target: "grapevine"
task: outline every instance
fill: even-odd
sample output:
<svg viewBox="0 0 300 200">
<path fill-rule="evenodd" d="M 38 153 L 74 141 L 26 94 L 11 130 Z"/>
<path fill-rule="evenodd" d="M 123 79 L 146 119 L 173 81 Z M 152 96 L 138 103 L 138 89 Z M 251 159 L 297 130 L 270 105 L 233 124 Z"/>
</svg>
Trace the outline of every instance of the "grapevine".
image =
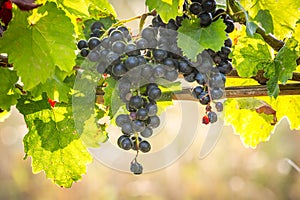
<svg viewBox="0 0 300 200">
<path fill-rule="evenodd" d="M 296 103 L 299 99 L 299 44 L 300 40 L 299 3 L 293 3 L 290 8 L 295 10 L 293 16 L 280 23 L 275 19 L 278 14 L 277 7 L 269 7 L 259 4 L 250 7 L 241 1 L 227 0 L 225 6 L 214 0 L 178 0 L 169 5 L 162 1 L 146 0 L 147 11 L 143 14 L 119 21 L 109 1 L 87 1 L 85 6 L 75 5 L 57 1 L 46 1 L 42 3 L 31 1 L 5 0 L 0 2 L 0 76 L 3 84 L 0 88 L 0 112 L 9 111 L 13 105 L 23 114 L 29 130 L 24 139 L 25 158 L 31 155 L 33 171 L 38 172 L 44 170 L 47 176 L 60 186 L 69 187 L 85 173 L 86 165 L 92 160 L 88 148 L 101 148 L 100 144 L 109 141 L 125 152 L 134 152 L 127 171 L 137 175 L 142 173 L 147 168 L 140 160 L 140 156 L 154 151 L 150 141 L 161 125 L 161 115 L 174 100 L 187 100 L 198 101 L 205 114 L 198 120 L 204 125 L 212 126 L 221 120 L 233 125 L 245 146 L 255 148 L 259 143 L 267 141 L 277 123 L 285 116 L 289 118 L 291 128 L 299 130 L 299 107 Z M 68 155 L 67 164 L 58 161 L 57 166 L 50 164 L 58 159 L 58 150 Z M 238 123 L 244 111 L 252 120 L 242 126 Z M 139 20 L 139 29 L 136 34 L 126 23 Z M 56 168 L 64 169 L 69 168 L 70 173 L 64 177 L 56 173 Z M 288 108 L 283 108 L 280 103 L 284 102 L 286 97 L 291 104 Z M 114 126 L 118 131 L 110 133 L 109 126 Z M 260 127 L 265 127 L 260 134 L 254 134 Z M 182 88 L 182 82 L 188 83 L 189 88 Z M 59 23 L 49 26 L 51 20 Z M 41 167 L 39 161 L 43 166 L 52 165 L 48 168 Z M 114 141 L 112 134 L 118 135 Z M 280 0 L 277 5 L 284 6 Z M 148 18 L 151 23 L 145 23 Z M 17 35 L 21 31 L 24 35 Z M 252 97 L 244 99 L 240 97 Z"/>
</svg>

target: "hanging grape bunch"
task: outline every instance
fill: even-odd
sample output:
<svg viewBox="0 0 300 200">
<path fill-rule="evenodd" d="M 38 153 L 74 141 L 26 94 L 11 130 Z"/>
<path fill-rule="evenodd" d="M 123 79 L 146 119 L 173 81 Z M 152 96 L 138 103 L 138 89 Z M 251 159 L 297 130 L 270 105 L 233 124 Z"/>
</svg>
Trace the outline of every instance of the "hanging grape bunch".
<svg viewBox="0 0 300 200">
<path fill-rule="evenodd" d="M 184 14 L 168 21 L 168 23 L 164 23 L 159 15 L 153 17 L 152 24 L 142 30 L 138 36 L 133 37 L 125 26 L 113 27 L 106 31 L 103 24 L 97 21 L 91 25 L 91 34 L 88 40 L 80 40 L 77 45 L 80 51 L 80 55 L 95 63 L 95 67 L 98 73 L 103 74 L 107 74 L 118 81 L 117 88 L 119 98 L 126 107 L 127 113 L 119 115 L 115 117 L 115 123 L 120 129 L 121 134 L 117 141 L 118 146 L 124 150 L 133 150 L 139 152 L 148 153 L 151 149 L 151 144 L 146 140 L 153 135 L 153 129 L 157 128 L 160 124 L 160 119 L 157 114 L 158 110 L 157 102 L 162 96 L 162 89 L 164 84 L 176 81 L 180 73 L 187 82 L 197 82 L 200 86 L 193 87 L 192 94 L 201 104 L 206 105 L 206 114 L 201 121 L 205 124 L 213 123 L 217 121 L 217 114 L 212 110 L 211 102 L 223 98 L 224 94 L 225 75 L 231 71 L 232 66 L 228 57 L 231 51 L 230 48 L 232 44 L 229 38 L 224 42 L 224 46 L 217 52 L 210 49 L 205 49 L 202 53 L 198 54 L 196 62 L 193 62 L 184 56 L 177 44 L 178 29 L 184 19 L 200 18 L 199 28 L 205 28 L 218 19 L 222 18 L 227 27 L 224 31 L 228 33 L 232 32 L 234 28 L 233 22 L 223 9 L 216 9 L 216 1 L 212 0 L 194 1 L 189 4 L 186 0 L 184 6 Z M 143 170 L 142 165 L 137 162 L 137 155 L 131 163 L 130 170 L 135 174 L 141 174 Z M 224 105 L 220 102 L 216 102 L 215 107 L 216 111 L 221 112 Z"/>
</svg>

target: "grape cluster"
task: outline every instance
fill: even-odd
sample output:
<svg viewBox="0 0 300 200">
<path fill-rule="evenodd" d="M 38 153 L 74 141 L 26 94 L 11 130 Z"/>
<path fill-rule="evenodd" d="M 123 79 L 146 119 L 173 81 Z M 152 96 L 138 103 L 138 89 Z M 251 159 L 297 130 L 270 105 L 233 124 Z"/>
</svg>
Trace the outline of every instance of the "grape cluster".
<svg viewBox="0 0 300 200">
<path fill-rule="evenodd" d="M 122 150 L 133 150 L 137 152 L 148 153 L 151 149 L 151 145 L 147 140 L 152 136 L 155 128 L 159 127 L 160 123 L 157 101 L 161 100 L 164 84 L 176 81 L 180 73 L 187 82 L 196 82 L 200 84 L 192 89 L 192 95 L 199 100 L 201 104 L 206 105 L 206 114 L 202 120 L 204 124 L 213 123 L 217 121 L 217 114 L 213 110 L 221 112 L 223 109 L 223 104 L 216 101 L 214 110 L 211 106 L 211 102 L 220 99 L 224 96 L 225 74 L 229 73 L 232 68 L 231 61 L 228 57 L 231 51 L 232 42 L 229 38 L 224 42 L 224 46 L 217 52 L 210 49 L 206 49 L 198 55 L 195 63 L 183 56 L 182 50 L 178 47 L 177 43 L 178 29 L 181 25 L 183 20 L 198 17 L 200 20 L 199 28 L 203 28 L 207 27 L 216 20 L 221 17 L 228 28 L 224 31 L 228 33 L 233 31 L 234 25 L 229 16 L 221 9 L 216 9 L 216 4 L 215 0 L 195 0 L 190 3 L 185 0 L 184 9 L 184 14 L 168 21 L 168 23 L 164 23 L 158 14 L 152 18 L 152 24 L 142 30 L 138 36 L 132 36 L 127 28 L 123 26 L 115 27 L 106 30 L 101 22 L 94 22 L 91 27 L 91 34 L 89 40 L 80 40 L 77 45 L 80 52 L 81 56 L 86 57 L 89 61 L 94 62 L 96 71 L 101 74 L 107 74 L 117 80 L 116 90 L 122 103 L 126 108 L 127 112 L 119 115 L 115 117 L 115 123 L 120 129 L 122 135 L 118 137 L 117 144 Z M 135 174 L 141 174 L 143 170 L 142 165 L 135 158 L 131 163 L 130 170 Z"/>
</svg>

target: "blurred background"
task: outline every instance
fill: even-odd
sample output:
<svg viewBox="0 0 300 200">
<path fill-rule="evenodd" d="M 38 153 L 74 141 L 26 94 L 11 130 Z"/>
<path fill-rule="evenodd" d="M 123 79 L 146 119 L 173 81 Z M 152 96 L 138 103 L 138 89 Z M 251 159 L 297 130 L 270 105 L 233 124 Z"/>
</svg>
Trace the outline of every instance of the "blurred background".
<svg viewBox="0 0 300 200">
<path fill-rule="evenodd" d="M 269 142 L 260 144 L 255 150 L 244 147 L 238 136 L 234 135 L 232 127 L 223 127 L 222 135 L 216 147 L 210 155 L 203 160 L 199 160 L 199 154 L 208 126 L 200 125 L 198 135 L 191 146 L 184 155 L 170 166 L 158 171 L 137 176 L 116 171 L 105 166 L 96 160 L 88 166 L 87 173 L 82 180 L 75 184 L 69 189 L 59 187 L 46 178 L 45 173 L 31 174 L 31 159 L 23 160 L 24 153 L 22 140 L 27 131 L 23 118 L 16 109 L 12 109 L 11 116 L 0 124 L 0 199 L 7 200 L 20 199 L 24 200 L 41 199 L 46 200 L 59 199 L 67 199 L 78 200 L 82 199 L 95 200 L 102 199 L 109 200 L 122 199 L 166 200 L 164 199 L 181 200 L 222 199 L 267 199 L 271 200 L 292 199 L 300 199 L 300 173 L 287 162 L 293 162 L 300 164 L 300 131 L 290 131 L 287 119 L 281 121 Z M 143 0 L 113 0 L 112 2 L 121 20 L 144 13 L 145 8 Z M 131 28 L 136 28 L 138 22 L 128 23 Z"/>
</svg>

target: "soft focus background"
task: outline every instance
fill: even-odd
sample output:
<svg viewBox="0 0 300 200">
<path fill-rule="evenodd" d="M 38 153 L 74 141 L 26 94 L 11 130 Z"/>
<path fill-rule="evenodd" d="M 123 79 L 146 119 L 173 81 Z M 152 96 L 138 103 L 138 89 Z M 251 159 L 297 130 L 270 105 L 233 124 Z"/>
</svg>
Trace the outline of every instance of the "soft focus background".
<svg viewBox="0 0 300 200">
<path fill-rule="evenodd" d="M 300 165 L 300 131 L 290 131 L 287 119 L 281 122 L 269 142 L 260 144 L 256 150 L 244 148 L 238 136 L 234 135 L 231 127 L 224 128 L 219 142 L 213 152 L 203 160 L 198 159 L 203 140 L 208 128 L 201 125 L 199 134 L 190 148 L 179 160 L 163 170 L 138 176 L 119 172 L 106 167 L 96 160 L 88 166 L 87 173 L 80 182 L 74 184 L 72 188 L 68 189 L 56 186 L 41 173 L 35 175 L 31 173 L 30 159 L 23 160 L 24 154 L 22 140 L 27 131 L 22 116 L 14 108 L 9 118 L 0 125 L 0 200 L 12 200 L 16 199 L 29 200 L 35 199 L 52 200 L 68 199 L 77 200 L 83 199 L 94 200 L 103 199 L 107 200 L 124 199 L 164 200 L 162 199 L 183 200 L 216 199 L 266 199 L 270 200 L 293 199 L 300 199 L 300 173 L 287 162 L 289 158 Z M 127 18 L 141 14 L 145 9 L 143 0 L 116 0 L 112 2 L 121 20 Z M 138 23 L 128 23 L 134 29 Z"/>
</svg>

